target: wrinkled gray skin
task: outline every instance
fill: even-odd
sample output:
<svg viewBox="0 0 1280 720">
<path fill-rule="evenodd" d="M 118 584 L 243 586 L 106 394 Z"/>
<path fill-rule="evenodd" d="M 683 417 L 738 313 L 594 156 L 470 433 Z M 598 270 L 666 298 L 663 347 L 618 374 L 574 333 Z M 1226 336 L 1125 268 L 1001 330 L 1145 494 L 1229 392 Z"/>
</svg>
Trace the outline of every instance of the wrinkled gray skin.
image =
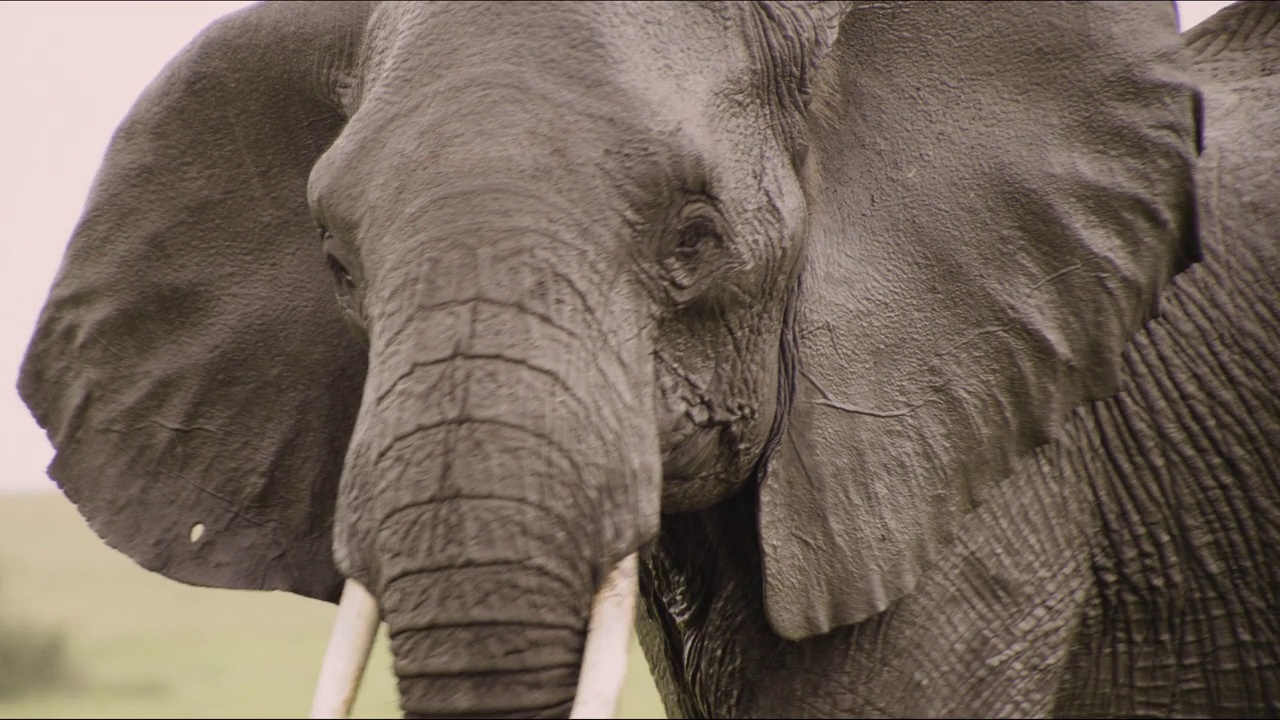
<svg viewBox="0 0 1280 720">
<path fill-rule="evenodd" d="M 671 714 L 712 716 L 989 715 L 1275 715 L 1280 713 L 1280 399 L 1280 74 L 1280 4 L 1227 9 L 1181 42 L 1167 3 L 279 4 L 246 9 L 207 29 L 150 87 L 118 130 L 32 341 L 19 389 L 59 452 L 49 470 L 103 538 L 148 568 L 196 585 L 287 590 L 333 602 L 346 575 L 372 589 L 388 624 L 407 716 L 564 716 L 572 703 L 592 594 L 617 559 L 641 550 L 640 637 Z"/>
</svg>

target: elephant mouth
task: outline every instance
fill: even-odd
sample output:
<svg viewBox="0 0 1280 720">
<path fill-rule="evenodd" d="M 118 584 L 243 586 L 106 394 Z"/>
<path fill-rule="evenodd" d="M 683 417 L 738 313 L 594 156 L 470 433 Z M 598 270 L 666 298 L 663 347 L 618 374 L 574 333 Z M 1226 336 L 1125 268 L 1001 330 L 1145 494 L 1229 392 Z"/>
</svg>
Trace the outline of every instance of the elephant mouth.
<svg viewBox="0 0 1280 720">
<path fill-rule="evenodd" d="M 689 512 L 711 506 L 729 497 L 741 487 L 752 459 L 750 446 L 742 440 L 746 429 L 755 418 L 754 409 L 743 406 L 728 412 L 718 411 L 711 402 L 704 399 L 699 402 L 685 402 L 685 409 L 672 424 L 679 428 L 678 434 L 671 441 L 663 443 L 663 477 L 662 505 L 665 512 Z"/>
<path fill-rule="evenodd" d="M 662 458 L 664 509 L 692 509 L 696 506 L 710 504 L 709 499 L 723 495 L 739 467 L 741 458 L 751 451 L 744 440 L 758 414 L 755 408 L 747 404 L 718 402 L 709 383 L 682 368 L 678 363 L 659 352 L 654 354 L 660 443 Z"/>
</svg>

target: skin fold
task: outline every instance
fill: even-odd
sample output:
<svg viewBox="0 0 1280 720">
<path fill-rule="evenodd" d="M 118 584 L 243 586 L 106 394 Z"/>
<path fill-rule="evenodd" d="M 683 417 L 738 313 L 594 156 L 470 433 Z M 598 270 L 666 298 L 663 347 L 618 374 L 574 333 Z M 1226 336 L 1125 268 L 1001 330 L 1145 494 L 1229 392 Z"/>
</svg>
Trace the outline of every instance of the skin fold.
<svg viewBox="0 0 1280 720">
<path fill-rule="evenodd" d="M 593 598 L 617 563 L 639 552 L 639 636 L 670 715 L 715 717 L 1273 715 L 1280 711 L 1279 570 L 1266 560 L 1280 547 L 1280 436 L 1279 217 L 1280 3 L 1232 7 L 1180 39 L 1171 5 L 1160 3 L 279 3 L 256 5 L 207 28 L 144 93 L 116 134 L 28 350 L 18 388 L 58 451 L 50 472 L 104 540 L 148 568 L 193 585 L 284 590 L 335 602 L 346 578 L 369 589 L 388 627 L 406 717 L 566 717 L 573 706 Z"/>
</svg>

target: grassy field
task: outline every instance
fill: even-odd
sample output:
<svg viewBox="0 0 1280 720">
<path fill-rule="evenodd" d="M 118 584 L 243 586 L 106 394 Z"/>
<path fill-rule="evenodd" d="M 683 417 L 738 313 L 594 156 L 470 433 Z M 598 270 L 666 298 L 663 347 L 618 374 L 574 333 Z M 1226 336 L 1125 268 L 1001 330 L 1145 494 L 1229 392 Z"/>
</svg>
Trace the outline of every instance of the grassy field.
<svg viewBox="0 0 1280 720">
<path fill-rule="evenodd" d="M 335 607 L 287 594 L 215 590 L 187 586 L 145 571 L 101 542 L 61 494 L 0 496 L 0 629 L 9 626 L 0 643 L 18 627 L 29 634 L 57 633 L 63 641 L 68 676 L 55 686 L 0 700 L 0 717 L 179 717 L 305 717 Z M 399 717 L 385 630 L 375 647 L 353 717 Z M 639 648 L 633 641 L 631 669 L 619 717 L 665 717 Z"/>
</svg>

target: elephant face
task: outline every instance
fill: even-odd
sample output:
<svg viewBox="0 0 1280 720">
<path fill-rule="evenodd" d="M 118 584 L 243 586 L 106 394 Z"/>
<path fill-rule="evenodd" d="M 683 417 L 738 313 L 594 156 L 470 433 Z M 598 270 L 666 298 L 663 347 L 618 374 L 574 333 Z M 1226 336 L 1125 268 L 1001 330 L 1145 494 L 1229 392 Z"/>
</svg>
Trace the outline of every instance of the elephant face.
<svg viewBox="0 0 1280 720">
<path fill-rule="evenodd" d="M 495 339 L 522 334 L 521 359 L 547 372 L 596 377 L 599 389 L 542 388 L 547 394 L 586 392 L 584 414 L 635 414 L 637 437 L 658 437 L 664 481 L 663 508 L 680 511 L 705 506 L 737 489 L 761 454 L 777 405 L 779 342 L 806 212 L 797 171 L 802 87 L 778 87 L 804 80 L 812 47 L 781 47 L 770 57 L 758 51 L 779 45 L 761 35 L 783 31 L 756 8 L 701 5 L 605 5 L 548 10 L 537 7 L 390 5 L 375 11 L 347 107 L 351 120 L 310 172 L 309 200 L 335 271 L 344 314 L 371 343 L 372 389 L 382 398 L 421 355 L 404 349 L 407 328 L 424 308 L 479 302 L 478 335 Z M 441 363 L 459 350 L 461 327 L 430 333 Z M 655 493 L 656 472 L 638 468 L 620 483 L 642 483 L 640 493 Z M 520 319 L 491 315 L 499 307 L 517 307 Z M 528 38 L 518 43 L 501 42 L 512 34 Z"/>
<path fill-rule="evenodd" d="M 990 8 L 982 3 L 535 4 L 264 3 L 209 27 L 148 89 L 118 131 L 27 353 L 19 389 L 59 451 L 50 471 L 104 539 L 150 569 L 196 584 L 285 590 L 334 601 L 345 575 L 369 587 L 390 627 L 404 709 L 411 714 L 564 714 L 572 701 L 594 594 L 609 569 L 659 534 L 659 512 L 694 512 L 738 492 L 756 493 L 767 614 L 776 633 L 797 640 L 873 616 L 910 590 L 964 513 L 1080 401 L 1113 392 L 1121 349 L 1169 277 L 1198 257 L 1190 199 L 1198 96 L 1182 79 L 1173 11 L 1157 4 Z"/>
</svg>

